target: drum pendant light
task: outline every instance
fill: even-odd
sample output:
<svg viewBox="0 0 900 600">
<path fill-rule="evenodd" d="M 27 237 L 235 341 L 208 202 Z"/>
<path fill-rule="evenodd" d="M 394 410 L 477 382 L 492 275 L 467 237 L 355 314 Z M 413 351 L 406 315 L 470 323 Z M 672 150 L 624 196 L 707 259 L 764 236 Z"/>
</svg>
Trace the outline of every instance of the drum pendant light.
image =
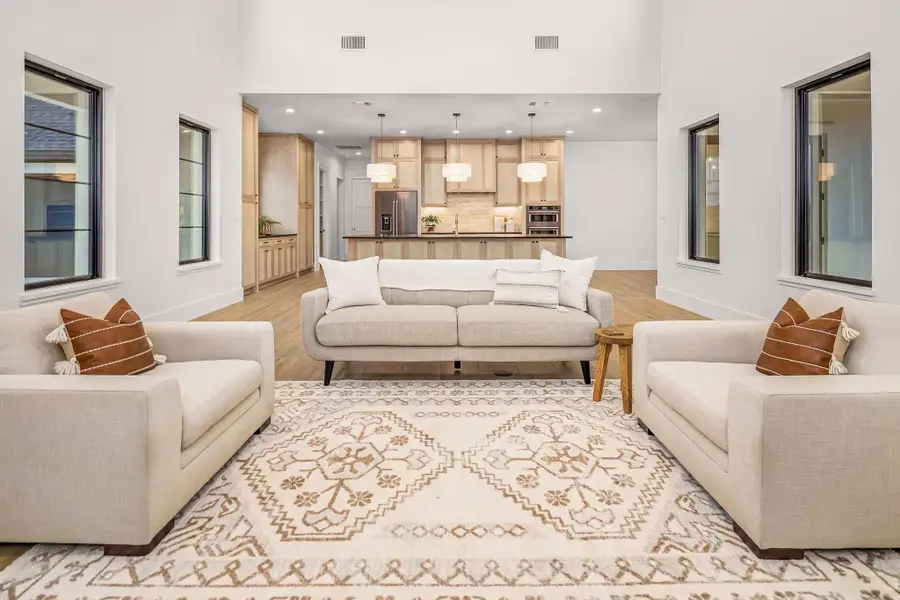
<svg viewBox="0 0 900 600">
<path fill-rule="evenodd" d="M 544 162 L 534 162 L 534 121 L 535 113 L 528 113 L 531 120 L 531 138 L 529 162 L 520 163 L 517 167 L 517 175 L 524 183 L 540 182 L 547 176 L 547 167 Z"/>
<path fill-rule="evenodd" d="M 392 163 L 388 163 L 380 162 L 380 156 L 373 157 L 375 162 L 368 164 L 366 170 L 366 174 L 372 183 L 388 183 L 394 180 L 396 176 L 396 165 Z M 383 120 L 386 115 L 379 112 L 378 116 L 380 120 L 380 136 L 376 144 L 376 154 L 380 154 L 381 146 L 381 138 L 383 138 Z"/>
<path fill-rule="evenodd" d="M 464 182 L 468 180 L 471 175 L 471 165 L 466 163 L 456 162 L 452 163 L 447 163 L 442 166 L 442 176 L 449 182 Z M 455 121 L 455 126 L 454 130 L 456 139 L 456 147 L 457 151 L 456 156 L 458 162 L 461 157 L 460 153 L 458 119 L 461 116 L 460 113 L 454 113 Z"/>
</svg>

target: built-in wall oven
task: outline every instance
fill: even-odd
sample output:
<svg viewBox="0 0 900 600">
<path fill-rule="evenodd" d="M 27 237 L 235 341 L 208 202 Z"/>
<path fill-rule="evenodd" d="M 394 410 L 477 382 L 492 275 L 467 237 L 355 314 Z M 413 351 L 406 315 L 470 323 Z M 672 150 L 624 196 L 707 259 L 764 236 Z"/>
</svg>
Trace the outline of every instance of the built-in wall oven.
<svg viewBox="0 0 900 600">
<path fill-rule="evenodd" d="M 558 235 L 561 233 L 560 228 L 560 206 L 556 205 L 543 205 L 526 205 L 526 212 L 527 233 L 531 235 Z"/>
</svg>

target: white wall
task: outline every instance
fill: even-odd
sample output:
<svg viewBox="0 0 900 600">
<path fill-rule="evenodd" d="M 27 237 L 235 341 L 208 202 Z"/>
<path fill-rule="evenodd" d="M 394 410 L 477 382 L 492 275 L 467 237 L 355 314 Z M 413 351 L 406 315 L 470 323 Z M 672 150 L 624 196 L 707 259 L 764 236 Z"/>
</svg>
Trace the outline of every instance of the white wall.
<svg viewBox="0 0 900 600">
<path fill-rule="evenodd" d="M 337 179 L 344 179 L 343 194 L 344 196 L 348 187 L 345 174 L 345 159 L 329 149 L 317 143 L 315 149 L 317 169 L 325 169 L 324 191 L 325 195 L 325 243 L 327 247 L 323 249 L 317 247 L 317 256 L 322 256 L 328 258 L 337 258 L 342 237 L 339 213 L 339 202 L 337 188 Z M 318 197 L 319 191 L 317 186 L 316 191 L 316 245 L 318 245 L 318 224 L 319 208 Z M 317 172 L 316 186 L 319 184 Z"/>
<path fill-rule="evenodd" d="M 770 319 L 787 296 L 803 294 L 801 289 L 779 281 L 779 276 L 793 274 L 793 95 L 789 86 L 870 52 L 872 62 L 873 284 L 877 301 L 900 302 L 900 237 L 896 232 L 900 217 L 900 148 L 895 141 L 900 138 L 900 37 L 896 34 L 897 0 L 790 0 L 762 0 L 724 3 L 713 0 L 676 0 L 663 4 L 662 51 L 662 88 L 659 110 L 658 294 L 661 298 L 714 317 L 758 316 Z M 721 272 L 690 269 L 677 263 L 686 254 L 687 136 L 683 128 L 715 114 L 721 117 L 720 199 Z"/>
<path fill-rule="evenodd" d="M 149 4 L 113 0 L 45 0 L 41 2 L 0 2 L 0 199 L 0 309 L 17 308 L 23 289 L 24 152 L 23 139 L 23 62 L 27 52 L 106 85 L 104 151 L 105 275 L 122 280 L 109 294 L 126 297 L 144 317 L 180 319 L 193 317 L 241 299 L 240 198 L 240 170 L 241 101 L 237 91 L 237 0 L 158 0 Z M 221 265 L 212 269 L 178 275 L 178 121 L 180 114 L 213 128 L 213 253 Z"/>
<path fill-rule="evenodd" d="M 653 270 L 656 265 L 656 161 L 657 143 L 652 142 L 578 143 L 566 142 L 565 151 L 565 233 L 574 237 L 567 244 L 567 257 L 575 259 L 598 256 L 597 269 L 620 269 Z"/>
<path fill-rule="evenodd" d="M 295 0 L 240 0 L 245 64 L 242 93 L 529 93 L 537 91 L 560 93 L 656 93 L 659 89 L 660 0 L 559 0 L 551 3 L 544 0 L 458 0 L 451 2 L 344 0 L 340 2 L 299 2 Z M 534 52 L 533 35 L 560 35 L 560 51 Z M 367 50 L 363 52 L 340 51 L 341 35 L 367 35 Z"/>
</svg>

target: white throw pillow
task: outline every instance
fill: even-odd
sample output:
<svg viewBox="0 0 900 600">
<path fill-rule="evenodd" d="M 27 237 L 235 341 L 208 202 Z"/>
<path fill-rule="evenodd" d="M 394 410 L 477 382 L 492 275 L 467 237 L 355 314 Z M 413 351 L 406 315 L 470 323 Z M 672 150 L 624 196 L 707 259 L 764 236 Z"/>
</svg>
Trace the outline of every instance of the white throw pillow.
<svg viewBox="0 0 900 600">
<path fill-rule="evenodd" d="M 557 256 L 544 249 L 541 253 L 540 259 L 541 263 L 541 270 L 563 270 L 559 292 L 559 303 L 564 306 L 575 308 L 582 311 L 587 311 L 587 292 L 596 266 L 597 256 L 581 260 L 571 260 Z"/>
<path fill-rule="evenodd" d="M 525 305 L 556 309 L 559 309 L 559 293 L 562 270 L 528 272 L 499 269 L 496 272 L 496 280 L 492 304 L 507 305 Z"/>
<path fill-rule="evenodd" d="M 345 262 L 322 258 L 318 259 L 325 275 L 329 299 L 326 309 L 326 314 L 339 309 L 354 306 L 379 305 L 385 304 L 381 291 L 378 274 L 378 257 L 371 257 L 365 259 Z"/>
</svg>

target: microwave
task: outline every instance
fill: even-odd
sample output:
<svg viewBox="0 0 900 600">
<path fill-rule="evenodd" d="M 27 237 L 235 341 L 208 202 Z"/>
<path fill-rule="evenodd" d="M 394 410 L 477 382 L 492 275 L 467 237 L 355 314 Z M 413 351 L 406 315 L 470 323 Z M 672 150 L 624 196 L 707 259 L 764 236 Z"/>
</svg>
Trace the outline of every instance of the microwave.
<svg viewBox="0 0 900 600">
<path fill-rule="evenodd" d="M 530 234 L 546 234 L 555 235 L 560 233 L 560 207 L 553 205 L 528 205 L 526 208 L 526 216 L 527 232 Z"/>
</svg>

